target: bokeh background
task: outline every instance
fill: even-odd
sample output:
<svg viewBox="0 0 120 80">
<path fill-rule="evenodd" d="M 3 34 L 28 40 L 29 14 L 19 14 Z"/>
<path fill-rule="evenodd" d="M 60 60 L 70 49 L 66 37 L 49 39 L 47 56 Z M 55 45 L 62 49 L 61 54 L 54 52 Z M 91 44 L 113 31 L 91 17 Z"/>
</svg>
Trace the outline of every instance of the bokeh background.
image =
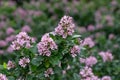
<svg viewBox="0 0 120 80">
<path fill-rule="evenodd" d="M 105 75 L 107 74 L 111 76 L 113 80 L 120 80 L 120 30 L 120 0 L 0 0 L 0 64 L 2 64 L 10 59 L 15 58 L 12 54 L 12 50 L 10 46 L 11 43 L 14 39 L 16 34 L 20 32 L 20 31 L 24 31 L 28 33 L 29 35 L 34 37 L 36 40 L 36 42 L 39 42 L 43 34 L 53 31 L 55 27 L 56 27 L 62 16 L 67 15 L 72 16 L 76 25 L 76 33 L 82 35 L 82 38 L 89 37 L 90 37 L 94 40 L 95 44 L 95 46 L 90 51 L 93 53 L 98 54 L 98 52 L 103 51 L 109 51 L 113 54 L 114 58 L 112 62 L 108 63 L 102 63 L 98 65 L 96 65 L 97 67 L 95 70 L 100 73 L 95 73 L 100 76 Z"/>
</svg>

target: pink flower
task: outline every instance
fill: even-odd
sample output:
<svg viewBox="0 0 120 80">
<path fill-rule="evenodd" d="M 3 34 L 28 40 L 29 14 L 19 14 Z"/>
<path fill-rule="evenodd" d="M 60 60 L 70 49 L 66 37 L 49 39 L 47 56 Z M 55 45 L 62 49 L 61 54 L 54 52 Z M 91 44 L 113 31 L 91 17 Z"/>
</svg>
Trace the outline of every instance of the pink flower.
<svg viewBox="0 0 120 80">
<path fill-rule="evenodd" d="M 10 35 L 16 31 L 11 27 L 9 27 L 8 29 L 7 27 L 6 34 L 9 35 Z"/>
<path fill-rule="evenodd" d="M 33 18 L 29 17 L 24 20 L 28 23 L 33 23 L 32 19 Z"/>
<path fill-rule="evenodd" d="M 70 51 L 72 56 L 73 57 L 77 56 L 78 53 L 80 53 L 80 49 L 78 45 L 76 45 L 72 47 Z"/>
<path fill-rule="evenodd" d="M 102 77 L 102 79 L 100 80 L 112 80 L 110 76 L 106 76 Z"/>
<path fill-rule="evenodd" d="M 10 45 L 7 49 L 8 54 L 9 53 L 12 53 L 13 51 L 13 49 Z"/>
<path fill-rule="evenodd" d="M 82 79 L 80 80 L 100 80 L 98 77 L 93 74 L 92 69 L 86 66 L 87 67 L 85 67 L 81 70 L 79 74 L 81 75 Z"/>
<path fill-rule="evenodd" d="M 31 28 L 27 25 L 26 25 L 22 27 L 22 32 L 31 32 Z"/>
<path fill-rule="evenodd" d="M 19 14 L 20 17 L 24 19 L 28 14 L 27 15 L 27 11 L 23 10 L 25 9 L 19 8 L 14 12 L 15 17 L 17 15 L 18 16 Z"/>
<path fill-rule="evenodd" d="M 4 51 L 2 50 L 0 50 L 0 54 L 4 54 Z"/>
<path fill-rule="evenodd" d="M 15 6 L 16 5 L 14 1 L 8 1 L 8 6 Z"/>
<path fill-rule="evenodd" d="M 95 44 L 95 42 L 89 37 L 87 37 L 87 39 L 86 37 L 81 45 L 84 46 L 89 46 L 91 49 Z"/>
<path fill-rule="evenodd" d="M 12 61 L 8 61 L 7 65 L 7 69 L 10 70 L 10 69 L 15 67 L 15 65 Z"/>
<path fill-rule="evenodd" d="M 106 15 L 105 20 L 106 18 L 107 23 L 109 26 L 113 26 L 114 25 L 113 18 L 111 15 Z"/>
<path fill-rule="evenodd" d="M 96 76 L 92 75 L 94 76 L 84 78 L 80 80 L 102 80 L 100 79 Z"/>
<path fill-rule="evenodd" d="M 86 28 L 84 27 L 77 27 L 77 29 L 80 33 L 84 33 L 87 32 Z"/>
<path fill-rule="evenodd" d="M 66 70 L 62 70 L 62 73 L 63 75 L 66 74 Z"/>
<path fill-rule="evenodd" d="M 113 60 L 113 56 L 112 53 L 108 52 L 102 52 L 104 51 L 100 52 L 99 54 L 102 58 L 104 62 L 108 61 L 112 61 Z"/>
<path fill-rule="evenodd" d="M 102 35 L 106 35 L 105 34 L 104 32 L 98 32 L 95 34 L 95 38 L 98 38 L 102 36 Z"/>
<path fill-rule="evenodd" d="M 86 66 L 87 67 L 83 67 L 85 68 L 80 71 L 80 75 L 84 78 L 88 77 L 93 75 L 92 69 Z"/>
<path fill-rule="evenodd" d="M 0 80 L 8 80 L 6 76 L 7 75 L 5 75 L 1 73 L 0 74 Z"/>
<path fill-rule="evenodd" d="M 44 73 L 45 77 L 49 77 L 50 75 L 54 74 L 53 69 L 52 68 L 48 68 L 46 72 L 45 70 L 45 75 Z"/>
<path fill-rule="evenodd" d="M 43 13 L 40 11 L 39 11 L 30 10 L 28 11 L 29 15 L 35 16 L 39 16 Z"/>
<path fill-rule="evenodd" d="M 3 21 L 1 21 L 0 24 L 0 29 L 3 29 L 6 25 L 4 24 L 7 24 Z"/>
<path fill-rule="evenodd" d="M 19 65 L 24 68 L 28 65 L 27 64 L 31 63 L 30 62 L 29 58 L 27 58 L 23 57 L 23 58 L 19 60 Z"/>
<path fill-rule="evenodd" d="M 39 54 L 45 56 L 43 55 L 47 56 L 50 56 L 51 55 L 51 51 L 49 50 L 53 50 L 57 49 L 57 46 L 53 39 L 49 36 L 49 33 L 48 33 L 44 35 L 43 35 L 41 39 L 41 43 L 40 41 L 37 46 Z"/>
<path fill-rule="evenodd" d="M 93 75 L 91 78 L 91 80 L 100 80 L 102 79 L 98 78 L 98 76 Z"/>
<path fill-rule="evenodd" d="M 103 26 L 103 24 L 99 23 L 96 24 L 96 29 L 101 29 Z"/>
<path fill-rule="evenodd" d="M 80 63 L 85 63 L 85 59 L 84 58 L 80 58 Z"/>
<path fill-rule="evenodd" d="M 0 40 L 0 47 L 4 47 L 7 46 L 7 42 L 3 40 Z"/>
<path fill-rule="evenodd" d="M 94 31 L 95 29 L 96 28 L 92 25 L 89 25 L 88 27 L 88 31 Z"/>
<path fill-rule="evenodd" d="M 115 35 L 114 34 L 110 34 L 109 37 L 110 40 L 115 38 Z"/>
<path fill-rule="evenodd" d="M 111 5 L 113 6 L 117 6 L 118 4 L 117 0 L 112 0 Z"/>
<path fill-rule="evenodd" d="M 63 16 L 58 25 L 59 26 L 55 28 L 55 33 L 63 37 L 64 38 L 65 38 L 69 35 L 72 35 L 74 31 L 75 25 L 73 22 L 72 17 L 67 16 Z"/>
<path fill-rule="evenodd" d="M 19 41 L 15 41 L 17 40 L 13 41 L 11 46 L 13 50 L 19 50 L 21 47 L 21 43 L 20 45 Z"/>
<path fill-rule="evenodd" d="M 91 57 L 86 58 L 85 62 L 86 66 L 92 66 L 96 64 L 97 63 L 97 59 L 93 56 L 89 56 Z"/>
<path fill-rule="evenodd" d="M 96 23 L 100 22 L 100 21 L 102 18 L 101 11 L 99 10 L 98 9 L 95 13 L 95 19 Z"/>
</svg>

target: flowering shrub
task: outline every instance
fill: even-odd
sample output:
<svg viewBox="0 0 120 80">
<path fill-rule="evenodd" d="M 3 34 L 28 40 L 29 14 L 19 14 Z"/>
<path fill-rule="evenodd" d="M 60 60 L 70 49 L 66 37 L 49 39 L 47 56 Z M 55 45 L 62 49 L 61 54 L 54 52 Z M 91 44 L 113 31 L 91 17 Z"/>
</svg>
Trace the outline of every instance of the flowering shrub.
<svg viewBox="0 0 120 80">
<path fill-rule="evenodd" d="M 104 79 L 119 80 L 120 78 L 119 73 L 120 75 L 120 58 L 119 54 L 120 50 L 120 33 L 119 35 L 120 29 L 119 23 L 120 19 L 120 11 L 119 0 L 1 0 L 0 3 L 0 72 L 8 78 L 8 79 L 13 80 L 17 78 L 18 74 L 15 75 L 15 71 L 12 75 L 12 72 L 16 70 L 16 73 L 24 73 L 28 72 L 28 75 L 36 76 L 36 74 L 41 73 L 42 77 L 38 79 L 42 79 L 69 80 L 75 80 L 77 79 L 82 80 L 79 78 L 86 79 L 90 79 L 94 77 L 94 79 Z M 81 71 L 85 71 L 85 68 L 91 68 L 91 73 L 92 73 L 91 77 L 87 76 L 86 77 L 82 77 Z M 59 59 L 55 57 L 58 52 L 63 53 L 63 58 Z M 72 16 L 73 17 L 65 16 L 61 19 L 57 26 L 56 25 L 60 17 L 65 14 Z M 27 38 L 19 38 L 15 35 L 19 33 L 22 33 L 22 37 L 26 37 Z M 42 64 L 44 65 L 44 69 L 40 72 L 35 72 L 40 70 L 38 68 L 40 69 Z M 38 59 L 40 56 L 44 57 L 42 62 Z M 52 66 L 55 60 L 58 61 L 53 65 L 57 65 L 60 67 Z M 53 60 L 48 60 L 54 55 L 55 59 Z M 24 69 L 29 71 L 22 72 L 20 71 Z M 76 23 L 73 23 L 72 17 L 74 18 Z M 49 35 L 49 37 L 44 37 L 45 35 Z M 74 34 L 80 34 L 83 36 L 76 35 Z M 36 66 L 37 64 L 39 64 L 37 68 Z M 22 79 L 23 77 L 18 78 Z M 29 35 L 29 39 L 27 36 Z M 43 40 L 43 38 L 47 40 Z M 19 70 L 17 69 L 19 66 Z M 37 75 L 37 77 L 36 78 L 40 75 Z M 45 67 L 48 66 L 50 67 Z"/>
<path fill-rule="evenodd" d="M 0 79 L 3 80 L 8 80 L 6 79 L 13 80 L 36 80 L 40 79 L 41 80 L 61 80 L 63 79 L 86 80 L 110 80 L 112 79 L 108 76 L 106 76 L 102 78 L 98 76 L 95 74 L 94 73 L 92 69 L 94 65 L 98 62 L 95 56 L 88 56 L 86 52 L 84 52 L 88 50 L 87 49 L 92 47 L 95 45 L 91 38 L 86 38 L 83 42 L 80 38 L 80 35 L 77 35 L 73 34 L 75 25 L 74 25 L 72 17 L 67 16 L 63 16 L 57 28 L 55 28 L 55 31 L 43 35 L 40 42 L 36 44 L 33 38 L 29 36 L 28 36 L 26 32 L 21 32 L 17 35 L 15 40 L 12 42 L 11 46 L 15 52 L 14 54 L 15 58 L 10 60 L 9 60 L 7 64 L 4 64 L 4 69 L 3 67 L 2 73 L 6 74 L 6 76 L 2 74 L 0 75 Z M 111 53 L 106 53 L 101 52 L 100 55 L 103 57 L 104 61 L 111 60 L 113 59 Z M 86 45 L 89 45 L 87 48 Z M 105 54 L 102 56 L 102 53 Z M 61 29 L 58 28 L 62 27 L 61 28 Z M 83 64 L 84 62 L 85 64 L 85 65 Z M 61 34 L 58 33 L 60 32 Z M 80 73 L 79 71 L 80 69 Z"/>
</svg>

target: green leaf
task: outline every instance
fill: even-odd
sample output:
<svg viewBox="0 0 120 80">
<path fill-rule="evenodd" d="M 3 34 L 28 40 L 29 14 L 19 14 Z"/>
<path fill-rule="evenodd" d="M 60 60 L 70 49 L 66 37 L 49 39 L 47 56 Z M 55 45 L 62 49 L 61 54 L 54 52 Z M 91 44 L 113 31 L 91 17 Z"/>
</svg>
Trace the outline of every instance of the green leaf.
<svg viewBox="0 0 120 80">
<path fill-rule="evenodd" d="M 33 65 L 30 65 L 30 70 L 34 72 L 35 70 L 36 72 L 37 66 Z"/>
<path fill-rule="evenodd" d="M 80 38 L 82 36 L 80 35 L 73 35 L 72 39 L 73 38 Z"/>
<path fill-rule="evenodd" d="M 51 56 L 53 57 L 50 57 L 50 63 L 53 65 L 57 65 L 59 62 L 59 57 L 55 56 Z"/>
<path fill-rule="evenodd" d="M 44 59 L 43 58 L 39 56 L 37 57 L 32 59 L 31 63 L 36 66 L 38 66 L 42 63 L 40 62 Z"/>
<path fill-rule="evenodd" d="M 74 80 L 80 80 L 80 76 L 78 74 L 74 73 L 73 76 L 74 76 Z"/>
<path fill-rule="evenodd" d="M 12 76 L 8 76 L 8 80 L 14 80 L 16 79 Z"/>
<path fill-rule="evenodd" d="M 3 65 L 0 65 L 0 70 L 4 69 Z"/>
<path fill-rule="evenodd" d="M 41 74 L 36 75 L 37 78 L 41 80 L 44 80 L 44 73 L 39 73 Z"/>
<path fill-rule="evenodd" d="M 47 68 L 51 65 L 50 64 L 47 60 L 45 63 L 45 67 Z"/>
<path fill-rule="evenodd" d="M 7 66 L 7 65 L 4 61 L 3 66 L 6 70 Z"/>
<path fill-rule="evenodd" d="M 34 77 L 36 77 L 32 74 L 30 74 L 26 76 L 26 80 L 33 80 Z"/>
</svg>

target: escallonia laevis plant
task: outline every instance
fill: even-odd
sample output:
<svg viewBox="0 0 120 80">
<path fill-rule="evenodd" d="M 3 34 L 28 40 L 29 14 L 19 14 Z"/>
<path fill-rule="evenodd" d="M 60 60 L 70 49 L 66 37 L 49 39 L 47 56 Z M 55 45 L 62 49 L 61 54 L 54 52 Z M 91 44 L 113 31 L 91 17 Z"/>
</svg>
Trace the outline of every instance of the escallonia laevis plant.
<svg viewBox="0 0 120 80">
<path fill-rule="evenodd" d="M 94 45 L 94 43 L 89 37 L 84 40 L 81 40 L 81 36 L 79 35 L 75 35 L 74 33 L 75 27 L 75 23 L 74 25 L 72 17 L 68 16 L 63 16 L 58 25 L 53 32 L 47 33 L 43 35 L 39 43 L 36 43 L 34 39 L 34 38 L 31 37 L 27 35 L 28 34 L 24 32 L 20 32 L 16 37 L 16 39 L 12 42 L 11 47 L 13 48 L 14 52 L 14 58 L 9 60 L 8 63 L 3 65 L 5 67 L 1 70 L 0 79 L 1 80 L 110 80 L 112 79 L 108 76 L 104 76 L 103 78 L 100 78 L 92 72 L 92 67 L 98 62 L 95 56 L 91 56 L 87 57 L 87 49 L 89 49 L 93 47 Z"/>
</svg>

